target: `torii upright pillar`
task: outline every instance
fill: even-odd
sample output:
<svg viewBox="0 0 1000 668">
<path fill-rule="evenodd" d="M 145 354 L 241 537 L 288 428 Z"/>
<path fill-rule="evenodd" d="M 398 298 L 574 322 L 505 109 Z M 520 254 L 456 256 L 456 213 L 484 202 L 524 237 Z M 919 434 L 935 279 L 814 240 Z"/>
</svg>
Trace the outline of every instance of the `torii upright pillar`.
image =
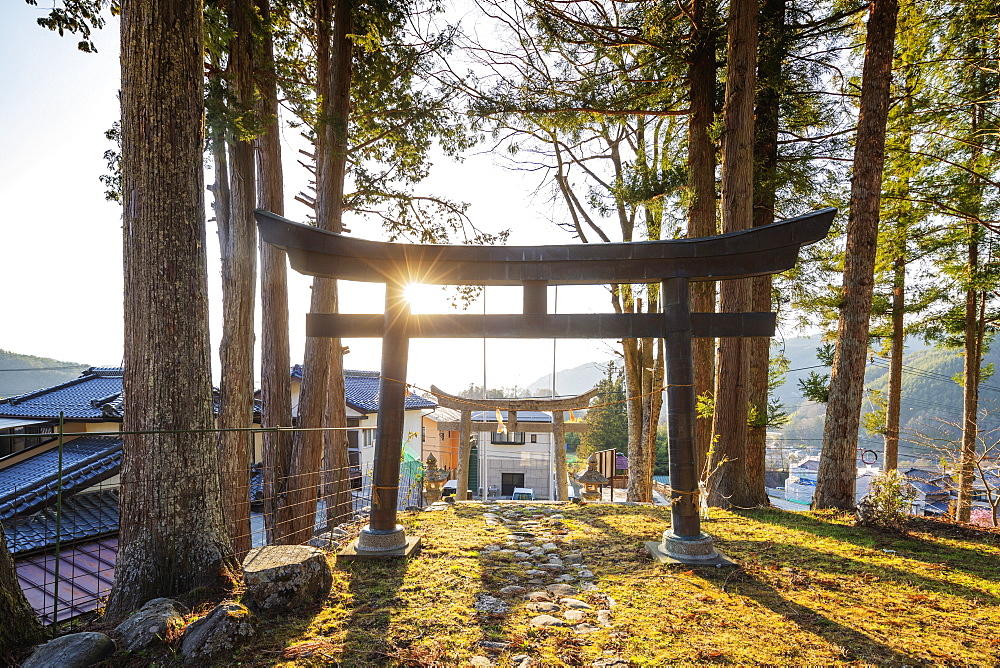
<svg viewBox="0 0 1000 668">
<path fill-rule="evenodd" d="M 691 352 L 691 337 L 773 336 L 776 316 L 772 313 L 690 313 L 688 282 L 726 280 L 773 274 L 793 268 L 801 247 L 826 237 L 837 210 L 826 209 L 769 225 L 711 237 L 657 241 L 555 246 L 489 247 L 383 243 L 347 237 L 291 221 L 262 210 L 255 215 L 264 240 L 286 251 L 293 268 L 307 275 L 387 284 L 385 314 L 308 314 L 307 337 L 383 337 L 381 395 L 376 453 L 375 501 L 370 522 L 351 551 L 372 556 L 393 556 L 407 553 L 411 542 L 396 522 L 396 511 L 408 342 L 410 338 L 663 338 L 667 362 L 668 430 L 672 496 L 671 527 L 660 542 L 647 542 L 647 547 L 658 560 L 686 563 L 730 563 L 713 548 L 711 537 L 702 534 L 698 512 L 698 475 L 694 445 L 695 404 Z M 401 292 L 408 283 L 448 285 L 521 285 L 524 291 L 524 313 L 509 315 L 410 315 Z M 659 283 L 663 291 L 664 313 L 600 314 L 549 314 L 545 305 L 548 285 L 648 284 Z"/>
</svg>

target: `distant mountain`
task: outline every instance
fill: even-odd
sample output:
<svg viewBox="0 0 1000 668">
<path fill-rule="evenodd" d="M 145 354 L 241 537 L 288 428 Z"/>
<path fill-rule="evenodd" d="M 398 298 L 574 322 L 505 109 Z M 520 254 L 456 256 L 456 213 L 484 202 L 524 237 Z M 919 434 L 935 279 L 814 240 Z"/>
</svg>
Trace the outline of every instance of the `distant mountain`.
<svg viewBox="0 0 1000 668">
<path fill-rule="evenodd" d="M 7 351 L 0 350 L 0 398 L 10 397 L 59 384 L 78 377 L 90 365 L 68 362 L 47 358 L 18 354 Z"/>
<path fill-rule="evenodd" d="M 572 368 L 556 371 L 556 393 L 563 396 L 581 394 L 593 388 L 606 375 L 607 362 L 588 362 Z M 542 390 L 550 391 L 552 387 L 552 374 L 550 373 L 539 378 L 528 386 L 529 393 L 538 397 Z"/>
</svg>

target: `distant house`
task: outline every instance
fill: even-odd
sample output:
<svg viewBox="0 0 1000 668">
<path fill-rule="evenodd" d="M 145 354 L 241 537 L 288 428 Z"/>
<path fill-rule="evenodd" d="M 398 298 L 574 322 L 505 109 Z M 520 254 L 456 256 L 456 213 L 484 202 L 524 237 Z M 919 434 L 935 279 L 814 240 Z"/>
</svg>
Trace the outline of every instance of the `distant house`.
<svg viewBox="0 0 1000 668">
<path fill-rule="evenodd" d="M 911 504 L 911 514 L 930 516 L 944 516 L 958 503 L 958 485 L 954 475 L 944 471 L 918 468 L 911 468 L 903 471 L 903 475 L 914 494 Z M 977 472 L 973 484 L 972 509 L 990 510 L 988 490 L 995 490 L 994 495 L 1000 492 L 1000 472 L 988 469 L 982 476 Z"/>
<path fill-rule="evenodd" d="M 529 426 L 533 423 L 550 425 L 553 421 L 551 413 L 538 411 L 517 411 L 517 422 L 525 431 L 501 433 L 492 428 L 486 430 L 475 423 L 492 423 L 496 418 L 496 411 L 472 411 L 474 444 L 470 460 L 470 483 L 476 482 L 475 486 L 469 486 L 478 497 L 484 492 L 499 498 L 511 498 L 514 488 L 532 488 L 537 499 L 553 499 L 553 475 L 555 468 L 553 445 L 553 434 L 549 431 L 532 431 Z M 506 411 L 500 411 L 504 422 L 509 419 Z"/>
<path fill-rule="evenodd" d="M 379 372 L 371 371 L 345 370 L 344 374 L 348 427 L 348 438 L 351 451 L 351 465 L 360 467 L 363 473 L 369 472 L 374 464 L 375 436 L 378 424 Z M 423 432 L 423 414 L 437 408 L 437 403 L 412 393 L 407 393 L 405 404 L 403 446 L 404 455 L 415 461 L 421 460 L 421 436 Z M 297 417 L 302 376 L 302 365 L 294 365 L 291 372 L 293 416 Z"/>
<path fill-rule="evenodd" d="M 443 407 L 437 407 L 432 412 L 424 414 L 422 420 L 421 459 L 426 462 L 428 456 L 433 455 L 437 460 L 439 468 L 453 471 L 457 470 L 460 439 L 460 431 L 440 426 L 446 423 L 453 423 L 460 422 L 461 411 Z"/>
<path fill-rule="evenodd" d="M 816 487 L 819 467 L 819 459 L 815 457 L 808 457 L 790 466 L 788 476 L 785 482 L 785 500 L 807 506 L 811 504 Z M 857 468 L 855 488 L 855 504 L 868 495 L 872 479 L 879 473 L 879 469 L 869 466 Z"/>
</svg>

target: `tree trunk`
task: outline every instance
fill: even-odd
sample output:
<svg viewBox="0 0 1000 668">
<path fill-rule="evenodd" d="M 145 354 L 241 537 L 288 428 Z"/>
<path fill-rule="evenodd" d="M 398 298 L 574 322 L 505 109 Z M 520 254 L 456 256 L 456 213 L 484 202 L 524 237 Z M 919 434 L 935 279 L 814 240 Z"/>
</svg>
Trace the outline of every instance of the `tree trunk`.
<svg viewBox="0 0 1000 668">
<path fill-rule="evenodd" d="M 211 390 L 203 168 L 203 8 L 200 0 L 126 0 L 122 5 L 122 162 L 124 218 L 125 323 L 123 396 L 126 407 L 123 425 L 125 432 L 156 431 L 160 433 L 125 433 L 121 472 L 120 545 L 115 579 L 106 613 L 109 620 L 119 620 L 151 598 L 175 596 L 199 587 L 218 588 L 230 586 L 238 565 L 232 555 L 223 520 Z"/>
<path fill-rule="evenodd" d="M 904 351 L 904 297 L 906 264 L 905 257 L 899 256 L 894 261 L 893 269 L 892 328 L 892 335 L 887 395 L 885 442 L 883 457 L 883 471 L 897 470 L 898 465 L 898 450 L 899 444 L 902 362 Z"/>
<path fill-rule="evenodd" d="M 754 98 L 758 16 L 756 3 L 745 0 L 732 0 L 728 23 L 728 58 L 722 140 L 722 232 L 731 232 L 750 228 L 752 224 L 753 186 Z M 758 505 L 759 499 L 746 495 L 746 470 L 748 389 L 748 360 L 746 340 L 738 337 L 728 337 L 720 340 L 715 389 L 715 411 L 713 423 L 713 438 L 717 440 L 711 466 L 718 469 L 709 481 L 709 503 L 720 507 Z M 750 282 L 746 279 L 722 281 L 720 285 L 720 311 L 730 313 L 745 313 L 750 305 Z"/>
<path fill-rule="evenodd" d="M 832 370 L 819 471 L 812 507 L 851 509 L 855 503 L 856 456 L 872 300 L 880 201 L 895 29 L 898 11 L 898 0 L 873 0 L 868 24 L 851 192 L 844 273 L 837 344 Z"/>
<path fill-rule="evenodd" d="M 261 318 L 261 370 L 262 428 L 292 427 L 290 378 L 289 319 L 286 252 L 260 240 Z M 283 215 L 284 202 L 277 92 L 269 0 L 256 0 L 257 11 L 265 28 L 257 51 L 259 87 L 258 115 L 265 125 L 264 130 L 257 138 L 257 201 L 260 208 Z M 290 464 L 292 433 L 285 431 L 265 431 L 262 435 L 264 520 L 268 543 L 274 543 L 278 507 L 286 502 L 287 476 Z"/>
<path fill-rule="evenodd" d="M 857 473 L 855 463 L 865 378 L 865 362 L 868 352 L 868 328 L 871 315 L 875 265 L 875 249 L 878 238 L 879 204 L 882 188 L 882 169 L 885 163 L 885 128 L 889 107 L 889 85 L 892 80 L 892 52 L 896 34 L 897 0 L 873 0 L 865 47 L 865 62 L 861 80 L 861 109 L 858 116 L 858 134 L 854 154 L 854 174 L 851 180 L 851 208 L 847 223 L 847 243 L 836 350 L 830 377 L 830 400 L 827 406 L 813 508 L 854 508 L 854 490 Z"/>
<path fill-rule="evenodd" d="M 0 525 L 0 619 L 4 620 L 0 627 L 0 656 L 7 656 L 13 650 L 42 641 L 48 635 L 25 596 L 17 580 L 15 565 L 6 543 L 4 532 Z"/>
<path fill-rule="evenodd" d="M 308 430 L 295 433 L 288 508 L 290 534 L 282 539 L 290 543 L 300 543 L 311 538 L 317 500 L 320 468 L 327 454 L 324 487 L 339 476 L 348 478 L 346 426 L 343 372 L 343 354 L 339 339 L 324 339 L 309 337 L 306 343 L 299 408 L 299 426 Z M 352 3 L 337 3 L 331 40 L 330 22 L 332 11 L 330 0 L 321 0 L 317 4 L 317 93 L 319 108 L 317 136 L 317 225 L 332 232 L 342 232 L 343 192 L 345 174 L 350 92 L 351 58 Z M 329 279 L 314 278 L 310 311 L 316 313 L 332 313 L 338 310 L 337 281 Z M 340 428 L 339 437 L 331 437 L 330 447 L 324 447 L 323 422 L 325 414 L 330 414 L 332 428 Z"/>
<path fill-rule="evenodd" d="M 716 16 L 714 2 L 710 0 L 694 0 L 692 8 L 695 25 L 694 44 L 688 71 L 690 91 L 690 109 L 688 131 L 688 186 L 690 191 L 687 236 L 693 237 L 717 235 L 716 214 L 715 144 L 709 135 L 715 112 L 716 64 L 714 32 Z M 692 341 L 696 397 L 703 397 L 712 394 L 714 390 L 716 340 L 711 338 L 697 338 Z M 709 281 L 691 283 L 690 288 L 690 301 L 692 312 L 715 312 L 716 283 Z M 711 442 L 712 418 L 707 416 L 696 419 L 696 450 L 698 455 L 697 474 L 703 475 Z"/>
<path fill-rule="evenodd" d="M 956 510 L 956 519 L 963 522 L 969 522 L 971 513 L 978 431 L 978 392 L 982 351 L 981 329 L 978 315 L 979 311 L 979 295 L 975 287 L 975 277 L 978 270 L 978 241 L 975 229 L 971 229 L 967 250 L 969 279 L 969 286 L 966 291 L 964 346 L 963 403 L 962 440 L 959 468 L 958 495 Z"/>
<path fill-rule="evenodd" d="M 241 561 L 251 547 L 249 486 L 252 451 L 252 434 L 248 431 L 224 431 L 250 429 L 254 421 L 254 375 L 253 371 L 256 264 L 256 228 L 253 216 L 255 197 L 253 144 L 229 133 L 229 153 L 231 208 L 226 238 L 222 251 L 223 332 L 219 350 L 221 373 L 218 423 L 221 430 L 218 436 L 219 459 L 222 476 L 223 510 L 235 557 Z M 233 32 L 228 44 L 229 50 L 227 112 L 232 115 L 245 114 L 253 107 L 254 88 L 253 75 L 253 30 L 254 8 L 249 0 L 229 0 L 227 7 L 229 29 Z"/>
</svg>

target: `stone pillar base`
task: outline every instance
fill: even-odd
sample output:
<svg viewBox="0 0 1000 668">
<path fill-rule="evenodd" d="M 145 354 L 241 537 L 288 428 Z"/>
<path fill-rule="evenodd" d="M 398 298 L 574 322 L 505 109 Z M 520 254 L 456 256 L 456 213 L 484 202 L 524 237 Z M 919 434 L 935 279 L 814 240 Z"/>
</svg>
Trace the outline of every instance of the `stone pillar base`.
<svg viewBox="0 0 1000 668">
<path fill-rule="evenodd" d="M 648 541 L 645 545 L 651 556 L 659 562 L 664 563 L 695 565 L 738 565 L 734 561 L 715 549 L 712 538 L 705 534 L 693 539 L 675 536 L 671 531 L 665 531 L 661 542 Z"/>
<path fill-rule="evenodd" d="M 352 542 L 338 554 L 338 561 L 365 560 L 412 556 L 419 548 L 421 542 L 419 537 L 407 537 L 402 526 L 396 525 L 394 530 L 387 532 L 376 532 L 371 529 L 370 525 L 366 525 L 361 531 L 358 538 Z"/>
</svg>

